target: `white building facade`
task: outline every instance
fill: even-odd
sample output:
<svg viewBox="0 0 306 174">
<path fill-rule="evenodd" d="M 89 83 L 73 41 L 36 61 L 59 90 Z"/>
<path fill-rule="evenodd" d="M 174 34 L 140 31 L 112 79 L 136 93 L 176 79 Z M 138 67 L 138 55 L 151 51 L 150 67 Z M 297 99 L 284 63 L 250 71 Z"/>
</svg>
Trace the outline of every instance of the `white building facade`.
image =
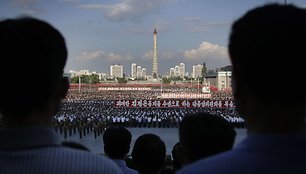
<svg viewBox="0 0 306 174">
<path fill-rule="evenodd" d="M 131 77 L 136 78 L 137 74 L 137 64 L 136 63 L 132 63 L 131 66 Z"/>
<path fill-rule="evenodd" d="M 113 77 L 117 77 L 122 78 L 123 76 L 123 66 L 121 65 L 116 65 L 118 64 L 114 65 L 111 65 L 110 68 L 110 76 Z"/>
<path fill-rule="evenodd" d="M 179 66 L 179 75 L 182 79 L 185 75 L 185 64 L 184 63 L 180 63 Z"/>
<path fill-rule="evenodd" d="M 197 64 L 199 65 L 193 65 L 192 72 L 192 78 L 194 78 L 194 79 L 202 77 L 202 73 L 203 65 L 201 64 Z"/>
<path fill-rule="evenodd" d="M 231 87 L 231 82 L 232 72 L 230 71 L 218 71 L 217 73 L 217 77 L 216 82 L 217 80 L 217 86 L 218 90 L 230 90 L 232 86 Z"/>
</svg>

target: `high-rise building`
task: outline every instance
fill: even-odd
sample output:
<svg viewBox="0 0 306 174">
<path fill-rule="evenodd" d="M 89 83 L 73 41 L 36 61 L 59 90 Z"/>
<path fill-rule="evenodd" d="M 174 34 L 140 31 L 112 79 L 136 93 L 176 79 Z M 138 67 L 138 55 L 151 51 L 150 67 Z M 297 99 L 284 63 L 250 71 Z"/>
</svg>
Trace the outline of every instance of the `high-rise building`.
<svg viewBox="0 0 306 174">
<path fill-rule="evenodd" d="M 89 70 L 80 70 L 79 72 L 78 70 L 78 75 L 90 75 L 90 74 Z"/>
<path fill-rule="evenodd" d="M 197 78 L 202 77 L 202 73 L 203 65 L 201 64 L 197 64 L 199 65 L 193 65 L 192 78 Z"/>
<path fill-rule="evenodd" d="M 116 65 L 111 65 L 110 68 L 110 76 L 114 77 L 118 77 L 122 78 L 123 76 L 123 66 L 121 65 L 114 64 Z"/>
<path fill-rule="evenodd" d="M 170 77 L 174 77 L 175 75 L 175 69 L 174 68 L 170 68 L 170 74 L 169 72 L 170 76 Z"/>
<path fill-rule="evenodd" d="M 185 75 L 185 64 L 184 63 L 180 63 L 179 66 L 179 75 L 182 79 Z"/>
<path fill-rule="evenodd" d="M 137 67 L 136 63 L 132 63 L 131 66 L 131 77 L 136 78 L 137 74 Z"/>
<path fill-rule="evenodd" d="M 141 79 L 142 77 L 142 67 L 138 65 L 137 67 L 137 71 L 136 71 L 137 73 L 136 77 L 137 79 Z"/>
<path fill-rule="evenodd" d="M 146 68 L 142 68 L 142 79 L 146 79 Z"/>
<path fill-rule="evenodd" d="M 179 70 L 179 66 L 177 64 L 174 68 L 174 75 L 175 77 L 179 77 L 179 72 L 180 74 Z"/>
<path fill-rule="evenodd" d="M 153 57 L 152 72 L 152 77 L 153 79 L 157 79 L 158 77 L 158 64 L 157 49 L 157 31 L 155 27 L 153 34 Z"/>
<path fill-rule="evenodd" d="M 231 83 L 232 71 L 218 71 L 217 74 L 217 88 L 220 90 L 224 90 L 231 89 L 232 85 L 231 87 Z"/>
</svg>

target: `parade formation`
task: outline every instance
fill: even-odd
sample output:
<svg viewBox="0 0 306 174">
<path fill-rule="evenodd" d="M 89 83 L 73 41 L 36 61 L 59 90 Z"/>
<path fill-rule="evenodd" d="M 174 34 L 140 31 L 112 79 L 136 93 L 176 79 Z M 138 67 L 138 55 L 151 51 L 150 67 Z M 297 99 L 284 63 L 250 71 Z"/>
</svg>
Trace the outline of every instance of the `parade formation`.
<svg viewBox="0 0 306 174">
<path fill-rule="evenodd" d="M 236 113 L 234 104 L 232 99 L 232 95 L 230 91 L 216 91 L 211 93 L 211 98 L 202 99 L 188 98 L 182 98 L 178 99 L 177 97 L 160 99 L 161 92 L 165 93 L 170 92 L 175 94 L 200 93 L 197 90 L 189 87 L 181 87 L 169 86 L 162 91 L 158 88 L 140 88 L 136 91 L 128 90 L 110 90 L 98 90 L 102 88 L 94 87 L 86 88 L 79 90 L 75 87 L 70 88 L 68 95 L 62 105 L 60 112 L 54 118 L 54 126 L 55 130 L 63 134 L 65 138 L 74 134 L 78 134 L 80 138 L 93 133 L 95 139 L 100 136 L 107 127 L 115 125 L 120 125 L 133 128 L 177 128 L 182 119 L 187 113 L 208 112 L 216 116 L 221 116 L 238 128 L 244 127 L 244 120 Z"/>
</svg>

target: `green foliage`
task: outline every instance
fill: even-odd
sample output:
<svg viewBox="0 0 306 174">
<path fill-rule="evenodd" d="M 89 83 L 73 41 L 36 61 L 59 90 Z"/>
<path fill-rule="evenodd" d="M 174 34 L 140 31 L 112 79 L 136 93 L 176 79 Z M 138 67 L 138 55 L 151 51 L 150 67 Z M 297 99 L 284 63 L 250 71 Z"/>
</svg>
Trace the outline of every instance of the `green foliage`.
<svg viewBox="0 0 306 174">
<path fill-rule="evenodd" d="M 164 77 L 162 79 L 162 83 L 165 83 L 170 84 L 172 80 L 170 79 L 172 78 L 168 78 Z"/>
<path fill-rule="evenodd" d="M 200 80 L 202 84 L 204 80 L 207 73 L 207 69 L 206 64 L 207 63 L 203 62 L 203 66 L 201 74 L 201 79 Z"/>
<path fill-rule="evenodd" d="M 71 83 L 79 83 L 79 77 L 77 76 L 71 78 Z"/>
<path fill-rule="evenodd" d="M 99 83 L 99 76 L 97 74 L 93 74 L 89 77 L 91 77 L 91 84 L 95 84 Z"/>
<path fill-rule="evenodd" d="M 121 78 L 117 77 L 116 79 L 118 83 L 127 83 L 127 79 L 125 78 Z"/>
<path fill-rule="evenodd" d="M 180 81 L 184 79 L 178 76 L 175 77 L 174 77 L 169 78 L 173 81 Z"/>
<path fill-rule="evenodd" d="M 91 74 L 93 75 L 81 75 L 80 79 L 82 84 L 95 84 L 99 83 L 99 76 L 95 74 Z M 79 76 L 74 76 L 76 77 L 71 78 L 71 83 L 79 83 Z"/>
</svg>

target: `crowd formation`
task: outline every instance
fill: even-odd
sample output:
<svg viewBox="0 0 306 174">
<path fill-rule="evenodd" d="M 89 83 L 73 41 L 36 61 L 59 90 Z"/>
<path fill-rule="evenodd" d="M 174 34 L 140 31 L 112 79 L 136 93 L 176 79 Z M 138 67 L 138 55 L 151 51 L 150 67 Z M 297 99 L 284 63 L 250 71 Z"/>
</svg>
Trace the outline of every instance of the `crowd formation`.
<svg viewBox="0 0 306 174">
<path fill-rule="evenodd" d="M 114 100 L 108 100 L 111 99 L 121 99 L 123 93 L 129 94 L 129 98 L 122 97 L 128 99 L 146 99 L 150 98 L 151 93 L 143 93 L 127 91 L 114 91 L 110 92 L 100 91 L 86 91 L 70 90 L 66 100 L 62 104 L 61 110 L 58 113 L 54 118 L 54 126 L 56 131 L 60 131 L 66 137 L 78 133 L 80 138 L 92 132 L 94 133 L 94 137 L 97 138 L 107 127 L 114 126 L 158 128 L 177 128 L 184 117 L 187 113 L 207 112 L 216 116 L 220 116 L 224 118 L 234 126 L 238 128 L 244 127 L 244 119 L 238 116 L 238 115 L 234 108 L 154 108 L 119 108 L 114 106 Z M 177 91 L 181 88 L 174 88 L 173 91 Z M 220 91 L 219 94 L 223 94 Z M 222 95 L 226 97 L 226 94 Z"/>
</svg>

